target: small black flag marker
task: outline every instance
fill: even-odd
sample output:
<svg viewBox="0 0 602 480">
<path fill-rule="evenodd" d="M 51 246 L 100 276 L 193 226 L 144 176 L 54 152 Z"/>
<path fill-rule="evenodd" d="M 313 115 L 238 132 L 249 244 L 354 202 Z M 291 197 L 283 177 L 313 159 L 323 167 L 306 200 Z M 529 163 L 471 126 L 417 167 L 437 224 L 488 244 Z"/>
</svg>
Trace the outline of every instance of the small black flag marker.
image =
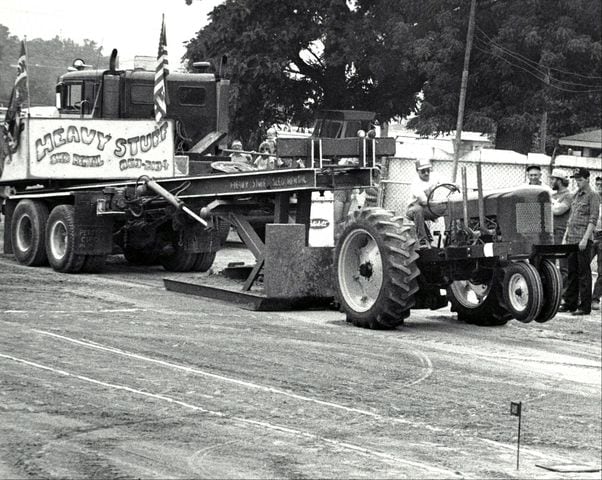
<svg viewBox="0 0 602 480">
<path fill-rule="evenodd" d="M 510 415 L 519 417 L 518 422 L 517 448 L 517 460 L 516 467 L 518 471 L 519 465 L 520 443 L 521 428 L 522 410 L 522 402 L 511 402 L 510 409 Z"/>
</svg>

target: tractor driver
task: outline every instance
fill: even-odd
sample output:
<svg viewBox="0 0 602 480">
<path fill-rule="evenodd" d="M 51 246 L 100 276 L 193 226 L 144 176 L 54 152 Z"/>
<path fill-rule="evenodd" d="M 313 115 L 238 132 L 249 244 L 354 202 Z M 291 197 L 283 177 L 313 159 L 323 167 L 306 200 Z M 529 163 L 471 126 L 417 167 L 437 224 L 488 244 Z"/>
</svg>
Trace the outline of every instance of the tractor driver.
<svg viewBox="0 0 602 480">
<path fill-rule="evenodd" d="M 439 183 L 431 174 L 433 168 L 429 159 L 420 159 L 416 161 L 416 170 L 419 177 L 411 184 L 411 199 L 407 211 L 406 216 L 414 222 L 418 239 L 418 249 L 430 248 L 429 236 L 426 231 L 425 220 L 429 220 L 433 221 L 438 218 L 427 208 L 427 200 L 430 193 Z"/>
</svg>

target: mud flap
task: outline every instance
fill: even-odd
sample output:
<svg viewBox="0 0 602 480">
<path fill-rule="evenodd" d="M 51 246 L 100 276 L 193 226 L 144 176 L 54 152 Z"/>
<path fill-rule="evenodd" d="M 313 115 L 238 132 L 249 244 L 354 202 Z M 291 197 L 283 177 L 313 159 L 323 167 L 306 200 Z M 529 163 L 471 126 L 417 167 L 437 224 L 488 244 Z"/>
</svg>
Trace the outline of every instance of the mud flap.
<svg viewBox="0 0 602 480">
<path fill-rule="evenodd" d="M 98 255 L 111 254 L 113 242 L 112 236 L 113 230 L 113 218 L 110 216 L 101 216 L 97 215 L 96 210 L 97 200 L 104 197 L 103 193 L 99 192 L 74 193 L 75 222 L 77 235 L 76 236 L 75 253 L 79 255 Z"/>
</svg>

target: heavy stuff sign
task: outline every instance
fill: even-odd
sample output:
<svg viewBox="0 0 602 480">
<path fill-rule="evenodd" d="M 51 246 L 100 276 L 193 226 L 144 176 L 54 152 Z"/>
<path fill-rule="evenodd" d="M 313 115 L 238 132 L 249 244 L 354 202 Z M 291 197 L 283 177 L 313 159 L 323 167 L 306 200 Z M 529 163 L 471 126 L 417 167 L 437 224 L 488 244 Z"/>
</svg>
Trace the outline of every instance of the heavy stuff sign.
<svg viewBox="0 0 602 480">
<path fill-rule="evenodd" d="M 43 118 L 31 118 L 24 122 L 24 132 L 26 141 L 21 143 L 19 150 L 6 160 L 2 180 L 9 180 L 44 178 L 59 179 L 106 179 L 135 178 L 144 174 L 156 177 L 171 177 L 177 175 L 174 169 L 173 136 L 172 124 L 166 121 L 159 123 L 149 120 L 112 120 Z"/>
</svg>

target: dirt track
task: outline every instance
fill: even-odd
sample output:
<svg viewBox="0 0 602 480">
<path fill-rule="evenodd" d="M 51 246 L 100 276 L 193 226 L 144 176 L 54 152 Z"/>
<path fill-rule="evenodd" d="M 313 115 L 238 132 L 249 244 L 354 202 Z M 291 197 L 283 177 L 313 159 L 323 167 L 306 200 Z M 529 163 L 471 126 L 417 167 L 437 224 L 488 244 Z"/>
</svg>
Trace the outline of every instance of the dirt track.
<svg viewBox="0 0 602 480">
<path fill-rule="evenodd" d="M 64 275 L 47 268 L 25 268 L 6 255 L 0 257 L 0 328 L 0 477 L 195 478 L 353 477 L 358 478 L 600 478 L 600 473 L 558 474 L 534 466 L 573 462 L 601 465 L 601 323 L 599 318 L 576 319 L 562 315 L 545 325 L 514 322 L 499 328 L 480 328 L 458 323 L 448 311 L 415 312 L 404 327 L 394 331 L 369 331 L 353 327 L 336 311 L 264 313 L 242 310 L 229 305 L 166 291 L 162 286 L 163 270 L 134 268 L 113 256 L 108 272 L 96 275 Z M 515 471 L 517 418 L 509 415 L 510 401 L 522 401 L 524 409 L 520 471 Z M 239 249 L 220 252 L 218 266 L 245 255 Z"/>
</svg>

